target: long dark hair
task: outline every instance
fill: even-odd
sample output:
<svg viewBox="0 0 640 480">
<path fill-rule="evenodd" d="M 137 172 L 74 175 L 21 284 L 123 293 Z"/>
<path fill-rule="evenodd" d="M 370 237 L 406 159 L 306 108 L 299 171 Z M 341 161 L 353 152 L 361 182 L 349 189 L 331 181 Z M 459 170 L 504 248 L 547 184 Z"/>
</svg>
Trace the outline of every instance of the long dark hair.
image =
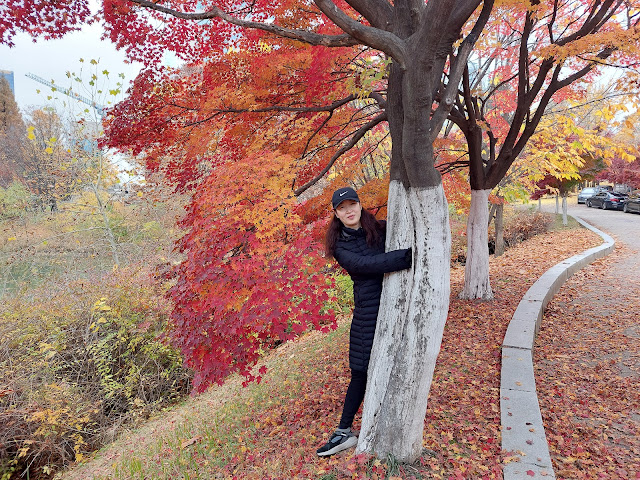
<svg viewBox="0 0 640 480">
<path fill-rule="evenodd" d="M 374 215 L 367 210 L 362 208 L 360 221 L 362 228 L 365 233 L 367 244 L 372 247 L 379 245 L 382 240 L 385 227 L 384 223 L 377 220 Z M 336 245 L 343 223 L 334 215 L 328 227 L 325 237 L 325 251 L 328 257 L 334 257 Z"/>
</svg>

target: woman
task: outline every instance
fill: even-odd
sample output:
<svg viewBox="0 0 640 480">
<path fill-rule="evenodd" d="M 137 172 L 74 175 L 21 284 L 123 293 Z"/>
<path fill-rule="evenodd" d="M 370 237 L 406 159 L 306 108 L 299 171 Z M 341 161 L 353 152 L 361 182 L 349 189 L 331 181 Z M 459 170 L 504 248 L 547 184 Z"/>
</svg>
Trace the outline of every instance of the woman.
<svg viewBox="0 0 640 480">
<path fill-rule="evenodd" d="M 327 254 L 334 257 L 353 279 L 354 309 L 350 335 L 349 358 L 351 377 L 345 398 L 343 410 L 339 426 L 326 444 L 317 450 L 318 456 L 328 456 L 356 445 L 357 437 L 351 430 L 352 422 L 364 398 L 367 379 L 367 370 L 374 337 L 384 274 L 390 272 L 411 268 L 412 257 L 411 248 L 385 252 L 386 222 L 377 220 L 371 213 L 362 208 L 356 191 L 348 187 L 335 190 L 332 199 L 333 210 L 335 214 L 329 226 L 325 240 Z"/>
</svg>

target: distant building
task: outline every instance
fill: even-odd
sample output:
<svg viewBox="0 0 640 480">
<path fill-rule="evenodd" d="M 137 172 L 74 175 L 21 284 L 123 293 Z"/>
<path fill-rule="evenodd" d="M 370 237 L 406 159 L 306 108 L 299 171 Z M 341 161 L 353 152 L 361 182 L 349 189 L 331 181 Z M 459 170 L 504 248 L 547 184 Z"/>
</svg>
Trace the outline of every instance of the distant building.
<svg viewBox="0 0 640 480">
<path fill-rule="evenodd" d="M 0 70 L 0 76 L 4 77 L 8 82 L 10 86 L 11 90 L 14 94 L 15 96 L 14 81 L 14 72 L 12 71 L 4 70 Z"/>
</svg>

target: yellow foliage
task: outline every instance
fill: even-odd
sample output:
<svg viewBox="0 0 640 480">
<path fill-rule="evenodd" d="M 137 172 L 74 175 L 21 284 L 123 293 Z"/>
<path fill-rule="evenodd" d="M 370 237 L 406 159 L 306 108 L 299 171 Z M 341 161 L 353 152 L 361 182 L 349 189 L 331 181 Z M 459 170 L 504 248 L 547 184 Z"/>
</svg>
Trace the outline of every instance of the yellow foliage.
<svg viewBox="0 0 640 480">
<path fill-rule="evenodd" d="M 159 340 L 158 336 L 169 310 L 160 287 L 149 285 L 150 273 L 121 269 L 94 283 L 80 281 L 59 291 L 47 286 L 43 293 L 31 291 L 28 299 L 17 296 L 4 302 L 0 308 L 0 349 L 12 352 L 11 364 L 0 361 L 0 385 L 6 385 L 14 394 L 2 398 L 13 403 L 4 404 L 0 424 L 0 435 L 16 447 L 9 459 L 16 472 L 31 468 L 31 473 L 53 472 L 66 463 L 79 460 L 98 444 L 103 433 L 112 428 L 114 419 L 108 417 L 111 408 L 119 424 L 125 419 L 132 419 L 152 409 L 154 404 L 161 406 L 185 393 L 176 393 L 188 385 L 188 376 L 180 367 L 182 361 L 175 351 Z"/>
</svg>

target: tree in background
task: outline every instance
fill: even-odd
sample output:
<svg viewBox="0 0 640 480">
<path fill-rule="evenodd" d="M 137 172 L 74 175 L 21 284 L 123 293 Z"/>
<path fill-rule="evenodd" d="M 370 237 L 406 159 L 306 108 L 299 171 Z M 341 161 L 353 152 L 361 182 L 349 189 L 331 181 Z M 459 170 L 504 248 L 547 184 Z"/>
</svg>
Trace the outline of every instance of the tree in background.
<svg viewBox="0 0 640 480">
<path fill-rule="evenodd" d="M 638 118 L 637 110 L 622 123 L 625 128 L 620 128 L 615 137 L 622 142 L 626 142 L 629 146 L 635 150 L 631 154 L 624 151 L 615 151 L 612 159 L 605 164 L 597 171 L 593 172 L 593 176 L 595 180 L 605 180 L 615 184 L 624 185 L 631 189 L 640 189 L 640 154 L 638 154 L 637 134 L 638 130 L 637 122 Z"/>
<path fill-rule="evenodd" d="M 110 213 L 113 205 L 111 189 L 119 182 L 117 169 L 110 155 L 97 144 L 102 134 L 102 104 L 109 105 L 122 93 L 122 74 L 115 83 L 106 70 L 98 71 L 99 63 L 95 59 L 87 62 L 80 58 L 81 68 L 79 73 L 66 72 L 71 86 L 67 88 L 55 87 L 47 97 L 49 107 L 35 108 L 28 113 L 26 135 L 21 157 L 12 162 L 13 173 L 28 189 L 31 196 L 28 207 L 37 212 L 55 212 L 59 209 L 74 211 L 77 228 L 102 230 L 111 251 L 114 266 L 120 264 L 119 248 Z M 92 100 L 98 109 L 81 104 L 72 98 L 74 92 Z M 65 234 L 73 234 L 78 229 L 71 229 Z M 57 95 L 65 91 L 66 95 Z"/>
<path fill-rule="evenodd" d="M 22 161 L 24 153 L 24 143 L 26 131 L 25 126 L 9 84 L 4 77 L 0 77 L 0 187 L 8 187 L 12 182 L 20 180 L 20 176 L 16 169 L 18 164 Z"/>
<path fill-rule="evenodd" d="M 111 252 L 114 266 L 118 266 L 120 262 L 119 246 L 109 212 L 111 208 L 111 194 L 108 190 L 120 181 L 117 176 L 117 169 L 110 155 L 98 144 L 103 132 L 102 122 L 103 109 L 114 103 L 122 93 L 123 74 L 118 74 L 115 83 L 107 70 L 100 70 L 99 61 L 92 59 L 88 61 L 80 59 L 80 69 L 77 73 L 68 71 L 67 76 L 71 86 L 63 90 L 68 93 L 77 93 L 93 102 L 91 106 L 74 101 L 71 94 L 58 99 L 62 101 L 62 108 L 67 117 L 63 141 L 55 137 L 44 138 L 39 147 L 45 146 L 44 152 L 53 156 L 60 148 L 64 156 L 62 162 L 57 162 L 52 171 L 53 176 L 58 182 L 57 190 L 58 198 L 69 198 L 72 193 L 80 196 L 73 206 L 81 213 L 80 218 L 87 216 L 96 218 L 98 225 L 92 227 L 103 231 Z M 52 100 L 57 88 L 52 90 Z"/>
<path fill-rule="evenodd" d="M 468 143 L 470 181 L 472 198 L 467 234 L 468 250 L 462 298 L 492 298 L 493 294 L 490 286 L 487 241 L 488 209 L 488 194 L 497 186 L 532 138 L 548 108 L 567 99 L 581 99 L 584 95 L 584 82 L 592 82 L 600 72 L 602 65 L 627 66 L 636 63 L 638 43 L 635 36 L 640 14 L 634 2 L 607 1 L 587 3 L 578 1 L 562 2 L 505 2 L 496 8 L 488 29 L 465 71 L 460 91 L 449 117 L 463 133 Z"/>
<path fill-rule="evenodd" d="M 636 159 L 632 163 L 618 156 L 617 155 L 610 164 L 595 177 L 599 180 L 605 180 L 615 184 L 625 185 L 632 189 L 640 189 L 640 160 Z"/>
<path fill-rule="evenodd" d="M 542 179 L 536 182 L 536 188 L 530 198 L 533 200 L 537 200 L 547 195 L 552 194 L 559 195 L 562 199 L 562 205 L 563 225 L 567 225 L 567 196 L 579 183 L 580 179 L 576 178 L 572 179 L 561 179 L 549 174 Z"/>
<path fill-rule="evenodd" d="M 70 155 L 66 147 L 65 130 L 62 119 L 53 108 L 35 109 L 28 113 L 27 132 L 27 139 L 23 161 L 18 166 L 21 175 L 33 196 L 32 207 L 40 211 L 57 211 L 58 200 L 67 196 L 77 188 L 73 179 L 66 183 L 61 175 L 62 169 L 70 161 Z"/>
</svg>

